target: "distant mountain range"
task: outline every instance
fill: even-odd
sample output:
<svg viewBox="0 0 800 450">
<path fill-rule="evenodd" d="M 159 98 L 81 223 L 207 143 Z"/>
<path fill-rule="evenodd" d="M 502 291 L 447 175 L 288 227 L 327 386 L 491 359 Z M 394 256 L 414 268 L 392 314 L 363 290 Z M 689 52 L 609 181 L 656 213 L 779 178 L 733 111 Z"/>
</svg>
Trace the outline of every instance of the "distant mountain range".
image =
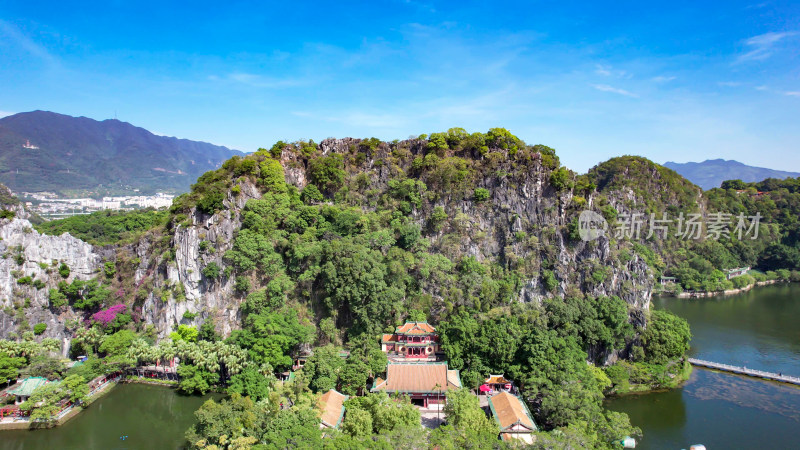
<svg viewBox="0 0 800 450">
<path fill-rule="evenodd" d="M 98 121 L 84 117 L 75 117 L 44 111 L 35 111 L 17 114 L 0 119 L 0 182 L 17 192 L 23 191 L 34 192 L 49 191 L 82 195 L 95 195 L 133 193 L 136 188 L 145 195 L 158 191 L 178 193 L 187 191 L 202 173 L 217 168 L 227 159 L 242 152 L 207 143 L 156 135 L 144 129 L 115 119 Z"/>
<path fill-rule="evenodd" d="M 689 162 L 685 163 L 665 162 L 663 166 L 670 168 L 705 190 L 720 186 L 723 181 L 728 180 L 739 179 L 745 182 L 757 182 L 769 178 L 785 179 L 791 177 L 800 177 L 800 173 L 775 170 L 766 168 L 749 166 L 734 160 L 715 159 L 701 162 Z"/>
</svg>

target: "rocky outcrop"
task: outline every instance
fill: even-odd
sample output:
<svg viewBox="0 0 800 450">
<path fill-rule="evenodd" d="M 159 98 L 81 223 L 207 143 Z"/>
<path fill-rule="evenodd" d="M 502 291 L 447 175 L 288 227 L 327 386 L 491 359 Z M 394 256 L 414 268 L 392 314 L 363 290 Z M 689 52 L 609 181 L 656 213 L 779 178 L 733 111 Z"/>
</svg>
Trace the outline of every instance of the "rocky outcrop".
<svg viewBox="0 0 800 450">
<path fill-rule="evenodd" d="M 395 144 L 384 143 L 363 147 L 359 139 L 326 139 L 318 147 L 323 155 L 341 155 L 347 186 L 386 194 L 391 180 L 408 177 L 425 183 L 429 193 L 406 215 L 420 227 L 432 251 L 444 254 L 456 262 L 469 255 L 481 261 L 488 260 L 525 276 L 517 298 L 522 302 L 538 302 L 547 297 L 579 295 L 604 296 L 618 295 L 630 305 L 632 321 L 643 326 L 654 283 L 652 271 L 642 256 L 627 250 L 626 258 L 620 258 L 621 244 L 605 237 L 587 243 L 570 236 L 569 225 L 576 212 L 575 195 L 571 189 L 556 190 L 550 180 L 555 165 L 533 151 L 526 160 L 516 159 L 501 151 L 451 158 L 466 166 L 454 170 L 467 172 L 467 182 L 444 184 L 445 175 L 419 169 L 419 161 L 429 155 L 426 141 L 410 140 Z M 104 260 L 119 260 L 119 253 L 125 253 L 131 276 L 114 281 L 136 291 L 131 308 L 135 319 L 153 327 L 159 338 L 165 338 L 178 324 L 199 325 L 211 318 L 224 336 L 241 326 L 239 307 L 243 299 L 235 290 L 235 277 L 223 255 L 231 249 L 242 224 L 241 211 L 248 200 L 261 198 L 262 190 L 246 175 L 235 180 L 236 189 L 227 192 L 223 209 L 212 216 L 195 209 L 183 210 L 179 222 L 167 234 L 147 234 L 135 243 L 121 248 L 95 248 L 68 235 L 54 237 L 38 235 L 25 220 L 6 221 L 0 227 L 1 247 L 8 257 L 0 262 L 0 296 L 6 311 L 0 314 L 0 332 L 6 335 L 24 323 L 48 323 L 47 336 L 69 337 L 66 323 L 79 317 L 71 309 L 57 315 L 48 309 L 47 288 L 55 287 L 60 278 L 52 262 L 65 262 L 72 270 L 70 277 L 94 278 Z M 307 170 L 308 158 L 286 147 L 279 157 L 287 183 L 302 190 L 312 178 Z M 47 287 L 18 286 L 13 274 L 24 274 L 42 280 Z M 608 199 L 613 205 L 636 202 L 635 193 L 622 190 Z M 438 226 L 431 226 L 430 219 L 438 208 L 448 217 Z M 13 249 L 22 245 L 25 263 L 14 266 Z M 203 271 L 213 262 L 219 269 L 220 275 L 209 279 Z M 489 198 L 477 202 L 474 193 L 479 187 L 488 190 Z M 439 298 L 439 286 L 424 287 L 432 298 Z M 31 308 L 13 305 L 29 297 Z M 351 204 L 370 209 L 368 200 Z M 584 201 L 589 205 L 595 200 L 590 194 Z M 253 290 L 262 287 L 255 278 Z"/>
<path fill-rule="evenodd" d="M 136 282 L 140 283 L 150 275 L 156 291 L 160 291 L 162 295 L 158 296 L 152 291 L 142 307 L 143 320 L 154 326 L 160 337 L 166 337 L 177 324 L 199 325 L 209 318 L 213 318 L 220 332 L 226 335 L 240 325 L 239 306 L 242 299 L 234 293 L 234 277 L 221 276 L 214 281 L 203 276 L 203 269 L 212 262 L 219 267 L 225 267 L 223 259 L 225 252 L 231 249 L 236 234 L 241 226 L 240 212 L 247 200 L 261 197 L 261 193 L 254 184 L 245 181 L 240 184 L 240 191 L 238 195 L 229 194 L 225 202 L 226 210 L 211 216 L 193 210 L 189 218 L 191 226 L 178 226 L 172 235 L 171 244 L 174 254 L 174 261 L 161 261 L 155 264 L 163 269 L 154 275 L 147 272 L 148 247 L 146 242 L 140 242 L 137 248 L 142 265 L 136 274 Z"/>
<path fill-rule="evenodd" d="M 72 310 L 54 311 L 49 308 L 48 292 L 50 288 L 55 288 L 60 280 L 70 282 L 75 278 L 86 280 L 97 276 L 101 266 L 101 256 L 88 244 L 66 233 L 60 236 L 49 236 L 38 233 L 27 220 L 16 218 L 12 220 L 0 220 L 0 268 L 0 337 L 7 337 L 27 331 L 36 323 L 45 323 L 48 327 L 42 336 L 62 339 L 71 335 L 66 325 L 81 317 Z M 57 270 L 62 263 L 69 267 L 70 273 L 66 281 Z"/>
</svg>

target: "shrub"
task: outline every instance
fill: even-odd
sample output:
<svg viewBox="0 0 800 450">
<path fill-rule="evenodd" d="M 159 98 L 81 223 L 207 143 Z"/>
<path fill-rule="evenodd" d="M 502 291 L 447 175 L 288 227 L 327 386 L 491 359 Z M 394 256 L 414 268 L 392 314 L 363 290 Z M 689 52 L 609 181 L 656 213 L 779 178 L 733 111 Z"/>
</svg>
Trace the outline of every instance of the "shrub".
<svg viewBox="0 0 800 450">
<path fill-rule="evenodd" d="M 43 334 L 46 330 L 47 328 L 47 324 L 43 323 L 38 323 L 34 326 L 33 330 L 35 335 L 39 335 Z"/>
<path fill-rule="evenodd" d="M 28 276 L 25 276 L 18 279 L 17 280 L 17 284 L 24 285 L 28 285 L 32 284 L 33 280 L 32 277 Z"/>
<path fill-rule="evenodd" d="M 44 282 L 42 280 L 36 279 L 34 280 L 33 280 L 32 284 L 37 290 L 40 289 L 44 288 L 46 286 Z"/>
<path fill-rule="evenodd" d="M 310 178 L 314 185 L 322 189 L 328 194 L 332 194 L 339 190 L 344 181 L 345 173 L 342 168 L 343 164 L 342 157 L 336 154 L 309 160 L 308 173 Z"/>
<path fill-rule="evenodd" d="M 70 273 L 70 269 L 69 266 L 64 263 L 61 263 L 58 270 L 60 276 L 65 279 L 69 277 Z"/>
<path fill-rule="evenodd" d="M 116 273 L 116 268 L 114 262 L 110 261 L 106 261 L 104 265 L 104 271 L 106 278 L 113 278 Z"/>
<path fill-rule="evenodd" d="M 303 190 L 301 194 L 301 199 L 304 203 L 309 204 L 321 202 L 325 199 L 322 194 L 317 187 L 313 184 L 308 184 Z"/>
<path fill-rule="evenodd" d="M 59 308 L 65 306 L 67 303 L 67 297 L 61 292 L 57 289 L 50 289 L 48 299 L 49 297 L 50 306 L 53 308 Z"/>
<path fill-rule="evenodd" d="M 484 188 L 476 188 L 473 197 L 476 202 L 482 202 L 488 200 L 490 196 L 490 193 L 488 189 Z"/>
<path fill-rule="evenodd" d="M 553 272 L 549 270 L 543 270 L 542 275 L 543 282 L 545 287 L 548 292 L 554 292 L 558 286 L 558 282 Z"/>
<path fill-rule="evenodd" d="M 238 292 L 242 294 L 247 293 L 250 289 L 251 286 L 250 281 L 247 277 L 243 276 L 237 276 L 235 282 L 234 289 Z"/>
<path fill-rule="evenodd" d="M 182 317 L 185 319 L 190 320 L 192 320 L 197 317 L 197 315 L 199 314 L 188 311 L 185 311 Z"/>
<path fill-rule="evenodd" d="M 558 191 L 562 191 L 568 189 L 572 187 L 570 179 L 570 173 L 567 168 L 561 167 L 551 173 L 550 180 L 551 185 Z"/>
<path fill-rule="evenodd" d="M 197 209 L 207 214 L 212 214 L 219 210 L 223 209 L 225 196 L 222 191 L 214 190 L 203 195 L 197 203 Z"/>
<path fill-rule="evenodd" d="M 206 252 L 209 250 L 210 246 L 210 242 L 206 240 L 204 240 L 200 242 L 198 246 L 200 251 L 202 252 Z"/>
<path fill-rule="evenodd" d="M 207 278 L 211 280 L 215 280 L 219 278 L 220 274 L 220 269 L 216 262 L 211 262 L 202 269 L 202 274 Z"/>
</svg>

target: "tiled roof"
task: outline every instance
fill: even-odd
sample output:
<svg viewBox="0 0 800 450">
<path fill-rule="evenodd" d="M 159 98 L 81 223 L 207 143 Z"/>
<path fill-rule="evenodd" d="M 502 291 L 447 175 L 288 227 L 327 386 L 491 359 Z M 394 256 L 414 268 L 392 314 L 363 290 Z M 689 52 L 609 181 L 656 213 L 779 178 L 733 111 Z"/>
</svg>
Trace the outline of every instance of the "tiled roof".
<svg viewBox="0 0 800 450">
<path fill-rule="evenodd" d="M 433 363 L 429 364 L 417 363 L 389 363 L 387 369 L 387 377 L 385 381 L 377 379 L 372 391 L 382 390 L 390 392 L 415 393 L 423 393 L 444 392 L 449 389 L 460 388 L 461 386 L 458 370 L 448 370 L 446 363 Z M 437 383 L 441 388 L 436 388 Z"/>
<path fill-rule="evenodd" d="M 22 381 L 20 386 L 6 392 L 12 395 L 23 396 L 30 396 L 35 389 L 48 383 L 48 379 L 41 377 L 29 377 Z"/>
<path fill-rule="evenodd" d="M 317 404 L 318 409 L 321 411 L 321 418 L 322 424 L 336 429 L 341 423 L 345 409 L 343 403 L 348 397 L 332 389 L 331 389 L 320 397 Z"/>
<path fill-rule="evenodd" d="M 395 342 L 398 340 L 396 334 L 383 334 L 382 337 L 382 342 Z"/>
<path fill-rule="evenodd" d="M 397 327 L 395 333 L 400 334 L 421 334 L 419 335 L 426 334 L 435 333 L 435 328 L 426 322 L 406 322 L 404 325 Z"/>
<path fill-rule="evenodd" d="M 519 398 L 511 394 L 503 392 L 490 398 L 489 404 L 494 416 L 500 427 L 501 432 L 518 423 L 535 432 L 536 427 L 528 411 Z"/>
<path fill-rule="evenodd" d="M 506 379 L 505 379 L 504 375 L 491 375 L 491 373 L 487 379 L 486 379 L 484 383 L 487 384 L 501 384 L 510 383 L 510 381 Z"/>
<path fill-rule="evenodd" d="M 448 370 L 447 372 L 447 376 L 448 384 L 455 388 L 461 388 L 462 386 L 460 378 L 459 371 L 454 369 L 452 370 Z"/>
</svg>

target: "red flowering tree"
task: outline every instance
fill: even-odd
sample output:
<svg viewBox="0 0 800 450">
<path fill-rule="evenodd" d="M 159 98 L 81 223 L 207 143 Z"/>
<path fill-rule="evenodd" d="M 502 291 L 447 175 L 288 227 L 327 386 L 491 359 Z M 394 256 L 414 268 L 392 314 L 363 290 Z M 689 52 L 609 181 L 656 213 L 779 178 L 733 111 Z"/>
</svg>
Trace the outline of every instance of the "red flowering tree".
<svg viewBox="0 0 800 450">
<path fill-rule="evenodd" d="M 122 313 L 126 309 L 126 305 L 122 304 L 118 304 L 110 307 L 104 310 L 99 311 L 92 316 L 92 320 L 97 323 L 104 327 L 106 327 L 110 324 L 116 319 L 118 314 Z"/>
</svg>

